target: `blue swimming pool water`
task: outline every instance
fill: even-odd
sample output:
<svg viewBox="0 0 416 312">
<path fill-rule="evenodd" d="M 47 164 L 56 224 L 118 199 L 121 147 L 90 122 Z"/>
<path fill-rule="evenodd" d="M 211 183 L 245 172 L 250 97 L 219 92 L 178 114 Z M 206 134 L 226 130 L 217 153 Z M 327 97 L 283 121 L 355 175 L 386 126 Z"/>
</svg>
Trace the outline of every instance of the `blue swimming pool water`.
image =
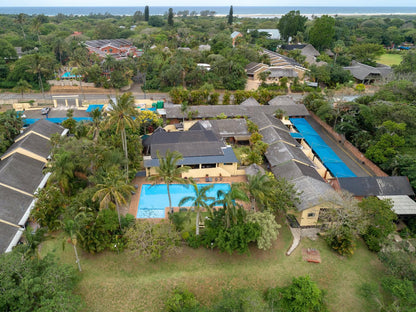
<svg viewBox="0 0 416 312">
<path fill-rule="evenodd" d="M 165 184 L 153 185 L 149 184 L 142 185 L 137 215 L 137 218 L 165 218 L 165 207 L 169 207 L 169 201 L 167 193 L 167 188 Z M 194 196 L 193 187 L 180 184 L 172 184 L 170 187 L 171 198 L 173 207 L 178 207 L 181 199 L 186 196 Z M 207 194 L 207 196 L 216 198 L 217 192 L 219 190 L 226 192 L 230 190 L 230 184 L 224 183 L 217 183 Z M 210 184 L 198 184 L 199 188 Z M 190 202 L 185 205 L 189 206 Z"/>
</svg>

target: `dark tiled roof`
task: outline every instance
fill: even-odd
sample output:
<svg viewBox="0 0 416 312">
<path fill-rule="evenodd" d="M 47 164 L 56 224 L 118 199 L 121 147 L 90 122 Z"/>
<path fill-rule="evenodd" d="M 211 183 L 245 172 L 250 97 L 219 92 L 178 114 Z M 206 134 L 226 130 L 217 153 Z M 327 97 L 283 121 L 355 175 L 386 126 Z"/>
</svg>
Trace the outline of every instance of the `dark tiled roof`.
<svg viewBox="0 0 416 312">
<path fill-rule="evenodd" d="M 10 186 L 28 193 L 33 194 L 39 185 L 43 177 L 43 169 L 45 164 L 32 158 L 25 156 L 21 154 L 14 154 L 4 160 L 0 161 L 0 183 L 7 186 Z"/>
<path fill-rule="evenodd" d="M 288 161 L 294 160 L 313 166 L 313 163 L 309 159 L 303 152 L 299 147 L 295 147 L 291 145 L 287 144 L 283 142 L 277 142 L 269 146 L 265 155 L 271 167 L 279 165 Z"/>
<path fill-rule="evenodd" d="M 224 147 L 220 150 L 222 150 L 222 154 L 219 155 L 203 156 L 184 157 L 182 160 L 178 161 L 178 165 L 189 165 L 204 164 L 227 163 L 234 163 L 238 161 L 231 147 Z M 155 167 L 159 166 L 159 161 L 156 157 L 151 159 L 144 159 L 144 167 Z"/>
<path fill-rule="evenodd" d="M 207 120 L 198 121 L 205 129 L 214 131 L 218 137 L 225 138 L 235 137 L 242 136 L 251 136 L 247 128 L 247 123 L 245 119 L 242 118 L 238 119 L 229 119 Z"/>
<path fill-rule="evenodd" d="M 277 96 L 268 102 L 268 104 L 274 106 L 291 105 L 299 105 L 294 101 L 292 97 L 285 95 L 281 96 Z"/>
<path fill-rule="evenodd" d="M 289 51 L 300 49 L 302 49 L 308 45 L 304 44 L 285 44 L 287 45 L 283 45 L 282 44 L 281 49 Z"/>
<path fill-rule="evenodd" d="M 354 77 L 355 78 L 359 80 L 363 80 L 367 79 L 371 75 L 372 77 L 376 76 L 383 77 L 389 75 L 392 71 L 392 69 L 388 66 L 373 67 L 368 65 L 353 61 L 351 66 L 344 67 L 344 70 L 348 70 Z"/>
<path fill-rule="evenodd" d="M 51 122 L 45 119 L 40 119 L 33 124 L 26 128 L 24 132 L 18 136 L 16 137 L 15 141 L 21 140 L 20 139 L 24 136 L 25 136 L 31 131 L 37 133 L 41 135 L 49 138 L 54 134 L 58 133 L 60 134 L 64 131 L 64 127 L 61 126 L 57 124 Z"/>
<path fill-rule="evenodd" d="M 8 247 L 10 244 L 13 238 L 19 230 L 19 229 L 10 225 L 0 222 L 0 254 L 5 252 Z"/>
<path fill-rule="evenodd" d="M 0 219 L 4 220 L 13 224 L 17 225 L 27 210 L 34 198 L 11 189 L 0 185 Z"/>
<path fill-rule="evenodd" d="M 274 167 L 272 169 L 273 174 L 281 178 L 285 178 L 286 180 L 290 181 L 294 180 L 303 176 L 307 176 L 319 181 L 326 182 L 313 167 L 305 165 L 295 161 L 290 161 L 285 163 L 284 163 Z"/>
<path fill-rule="evenodd" d="M 388 177 L 361 177 L 339 178 L 338 179 L 340 187 L 356 196 L 378 196 L 401 195 L 414 195 L 414 193 L 407 177 L 403 176 L 392 176 Z"/>
<path fill-rule="evenodd" d="M 130 46 L 132 45 L 131 41 L 124 39 L 105 39 L 101 40 L 89 40 L 85 42 L 86 45 L 91 47 L 98 48 L 110 45 L 114 47 Z"/>
<path fill-rule="evenodd" d="M 9 148 L 2 157 L 6 156 L 8 157 L 12 154 L 19 148 L 21 148 L 40 156 L 46 159 L 50 155 L 51 145 L 49 140 L 37 135 L 33 133 L 31 133 L 26 136 L 9 147 Z"/>
<path fill-rule="evenodd" d="M 279 78 L 284 77 L 293 78 L 298 77 L 298 74 L 294 69 L 290 68 L 275 68 L 271 67 L 266 70 L 270 72 L 270 73 L 268 77 L 273 78 Z"/>
<path fill-rule="evenodd" d="M 250 107 L 260 106 L 259 102 L 252 97 L 251 97 L 247 99 L 241 103 L 240 102 L 240 106 L 252 106 Z"/>
<path fill-rule="evenodd" d="M 291 181 L 290 182 L 294 184 L 295 189 L 299 192 L 300 203 L 296 205 L 299 212 L 323 203 L 326 197 L 330 194 L 335 194 L 336 197 L 336 193 L 330 185 L 324 182 L 320 181 L 308 176 L 303 176 L 298 178 Z"/>
<path fill-rule="evenodd" d="M 156 132 L 151 135 L 150 152 L 153 159 L 157 158 L 157 150 L 162 157 L 166 154 L 167 150 L 180 152 L 183 157 L 208 156 L 222 155 L 221 147 L 225 145 L 221 142 L 220 142 L 214 132 L 210 130 L 207 130 L 198 123 L 196 123 L 189 131 L 167 132 Z"/>
<path fill-rule="evenodd" d="M 268 144 L 272 144 L 278 142 L 286 142 L 295 146 L 299 146 L 299 143 L 291 136 L 289 132 L 281 130 L 277 128 L 273 127 L 266 127 L 268 128 L 261 129 L 259 132 L 263 137 L 262 141 Z"/>
<path fill-rule="evenodd" d="M 263 68 L 265 68 L 268 66 L 262 63 L 252 62 L 247 65 L 246 66 L 245 68 L 247 75 L 254 75 L 255 73 Z"/>
</svg>

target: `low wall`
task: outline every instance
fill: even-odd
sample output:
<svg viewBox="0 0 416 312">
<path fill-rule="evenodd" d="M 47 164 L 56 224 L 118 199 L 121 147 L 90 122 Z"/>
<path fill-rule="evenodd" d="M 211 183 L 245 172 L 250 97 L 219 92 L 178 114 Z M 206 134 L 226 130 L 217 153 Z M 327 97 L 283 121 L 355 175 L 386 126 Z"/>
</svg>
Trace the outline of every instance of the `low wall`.
<svg viewBox="0 0 416 312">
<path fill-rule="evenodd" d="M 336 140 L 346 149 L 352 154 L 361 162 L 369 168 L 374 172 L 376 176 L 389 176 L 385 172 L 381 170 L 378 166 L 368 159 L 351 143 L 342 136 L 334 131 L 330 126 L 323 121 L 311 111 L 309 111 L 312 118 L 317 122 Z"/>
<path fill-rule="evenodd" d="M 80 84 L 81 83 L 77 80 L 49 80 L 46 82 L 52 86 L 79 86 Z M 95 87 L 95 85 L 94 83 L 90 83 L 82 82 L 82 86 L 89 87 Z"/>
</svg>

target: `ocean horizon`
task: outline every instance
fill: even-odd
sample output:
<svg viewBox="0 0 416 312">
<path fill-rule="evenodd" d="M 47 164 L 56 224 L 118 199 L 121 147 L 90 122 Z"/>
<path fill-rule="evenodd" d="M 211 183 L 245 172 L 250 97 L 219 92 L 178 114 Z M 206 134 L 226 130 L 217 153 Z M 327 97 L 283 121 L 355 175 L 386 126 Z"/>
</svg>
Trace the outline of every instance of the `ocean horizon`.
<svg viewBox="0 0 416 312">
<path fill-rule="evenodd" d="M 234 16 L 255 16 L 262 17 L 279 16 L 287 13 L 292 10 L 299 10 L 301 14 L 308 15 L 321 15 L 325 14 L 334 15 L 416 15 L 416 6 L 412 7 L 394 7 L 380 6 L 376 7 L 320 6 L 233 6 Z M 83 16 L 93 14 L 101 14 L 122 15 L 131 16 L 137 11 L 144 11 L 144 6 L 58 6 L 30 7 L 24 6 L 20 7 L 14 6 L 0 6 L 0 14 L 18 14 L 23 13 L 29 15 L 43 14 L 49 16 L 54 16 L 59 14 Z M 206 10 L 213 11 L 218 15 L 227 15 L 229 11 L 229 6 L 172 6 L 174 12 L 187 10 L 190 12 L 195 11 L 198 13 Z M 151 15 L 162 15 L 166 13 L 170 7 L 168 6 L 149 6 Z"/>
</svg>

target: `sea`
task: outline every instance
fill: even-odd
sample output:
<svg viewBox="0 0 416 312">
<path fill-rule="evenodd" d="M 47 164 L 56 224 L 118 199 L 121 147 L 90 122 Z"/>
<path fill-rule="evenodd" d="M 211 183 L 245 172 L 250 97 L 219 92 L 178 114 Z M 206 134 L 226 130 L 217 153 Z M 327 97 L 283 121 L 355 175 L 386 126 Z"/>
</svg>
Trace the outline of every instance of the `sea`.
<svg viewBox="0 0 416 312">
<path fill-rule="evenodd" d="M 416 14 L 416 6 L 412 7 L 367 7 L 309 6 L 233 6 L 234 16 L 268 17 L 273 16 L 280 16 L 285 14 L 292 10 L 299 10 L 301 14 L 308 15 L 321 15 L 325 14 L 332 15 L 397 15 Z M 107 14 L 125 16 L 133 15 L 137 11 L 144 11 L 144 6 L 137 7 L 127 6 L 119 7 L 115 6 L 111 7 L 98 7 L 100 6 L 90 7 L 85 6 L 77 7 L 22 7 L 4 6 L 0 8 L 0 14 L 18 14 L 23 13 L 29 15 L 43 14 L 49 16 L 54 16 L 59 14 L 83 16 L 93 14 Z M 172 6 L 174 12 L 189 10 L 189 12 L 195 11 L 198 12 L 209 10 L 215 12 L 216 15 L 227 15 L 229 11 L 230 6 Z M 169 6 L 150 6 L 149 11 L 151 15 L 164 15 L 168 10 Z"/>
</svg>

